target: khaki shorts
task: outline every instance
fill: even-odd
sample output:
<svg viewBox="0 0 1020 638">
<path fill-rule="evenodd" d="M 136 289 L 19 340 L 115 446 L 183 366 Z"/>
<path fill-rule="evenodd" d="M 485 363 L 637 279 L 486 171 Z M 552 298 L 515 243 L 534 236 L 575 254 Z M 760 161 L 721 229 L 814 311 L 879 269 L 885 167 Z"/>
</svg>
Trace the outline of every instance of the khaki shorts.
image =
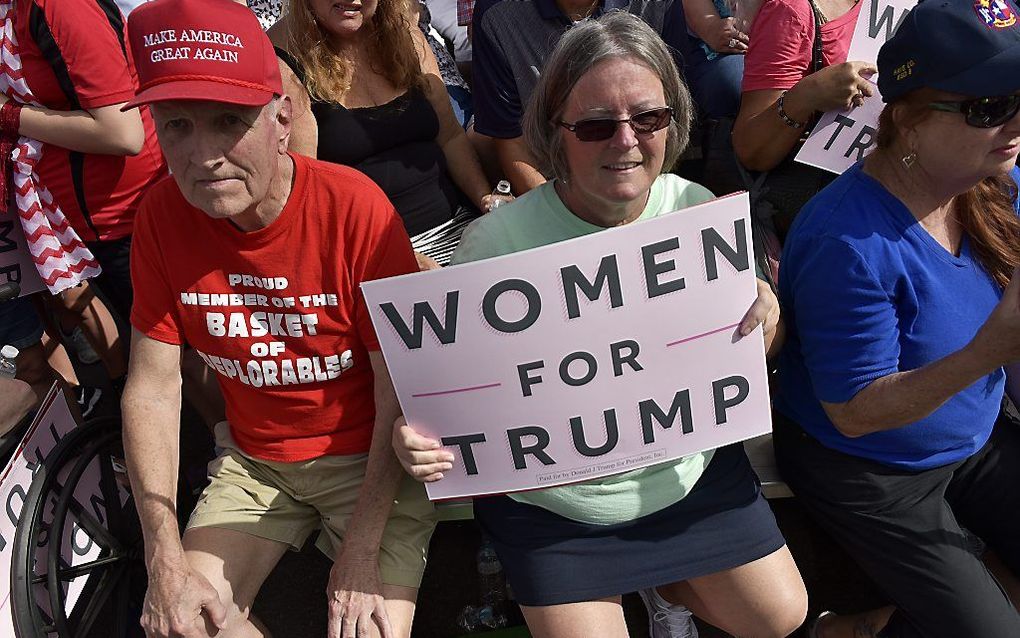
<svg viewBox="0 0 1020 638">
<path fill-rule="evenodd" d="M 331 558 L 340 548 L 345 531 L 354 509 L 365 474 L 368 455 L 327 456 L 296 463 L 287 463 L 254 459 L 240 452 L 229 436 L 229 432 L 224 421 L 216 426 L 217 442 L 225 451 L 208 466 L 210 483 L 205 489 L 188 523 L 188 528 L 205 527 L 225 528 L 288 544 L 299 551 L 311 532 L 321 530 L 315 545 Z M 382 537 L 379 558 L 382 583 L 417 588 L 424 571 L 428 544 L 437 519 L 437 514 L 422 485 L 404 474 Z"/>
</svg>

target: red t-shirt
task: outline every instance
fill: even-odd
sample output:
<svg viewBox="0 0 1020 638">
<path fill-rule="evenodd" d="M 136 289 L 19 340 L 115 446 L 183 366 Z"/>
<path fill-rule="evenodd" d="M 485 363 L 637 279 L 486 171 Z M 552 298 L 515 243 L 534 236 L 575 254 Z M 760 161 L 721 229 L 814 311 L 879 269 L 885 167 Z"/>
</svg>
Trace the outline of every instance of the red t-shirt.
<svg viewBox="0 0 1020 638">
<path fill-rule="evenodd" d="M 137 83 L 129 47 L 125 53 L 122 34 L 116 31 L 100 4 L 116 6 L 112 0 L 16 0 L 14 28 L 26 81 L 37 100 L 47 108 L 55 110 L 92 109 L 126 102 L 134 96 Z M 82 153 L 82 162 L 71 163 L 71 151 L 51 144 L 44 144 L 42 161 L 36 167 L 42 184 L 50 191 L 80 237 L 87 241 L 116 239 L 131 234 L 134 216 L 144 190 L 167 174 L 148 109 L 143 107 L 140 111 L 145 131 L 145 143 L 139 155 L 129 157 Z M 33 5 L 44 21 L 43 41 L 53 40 L 79 103 L 79 107 L 73 107 L 58 81 L 50 60 L 43 55 L 30 27 Z M 84 212 L 78 197 L 84 197 Z"/>
<path fill-rule="evenodd" d="M 813 12 L 809 0 L 764 0 L 754 20 L 750 35 L 750 44 L 746 54 L 742 87 L 743 91 L 790 89 L 808 74 L 811 63 L 815 29 Z M 845 62 L 862 3 L 858 3 L 845 14 L 821 26 L 822 49 L 825 66 Z"/>
<path fill-rule="evenodd" d="M 134 299 L 131 324 L 150 338 L 172 344 L 189 343 L 217 374 L 234 438 L 244 452 L 259 459 L 294 462 L 326 455 L 363 453 L 369 450 L 374 420 L 373 373 L 367 353 L 379 347 L 360 288 L 361 282 L 418 271 L 417 264 L 401 220 L 381 190 L 363 174 L 346 167 L 291 154 L 295 164 L 292 192 L 278 218 L 264 229 L 245 233 L 225 219 L 214 219 L 187 203 L 171 177 L 154 186 L 142 202 L 134 234 L 131 264 Z"/>
</svg>

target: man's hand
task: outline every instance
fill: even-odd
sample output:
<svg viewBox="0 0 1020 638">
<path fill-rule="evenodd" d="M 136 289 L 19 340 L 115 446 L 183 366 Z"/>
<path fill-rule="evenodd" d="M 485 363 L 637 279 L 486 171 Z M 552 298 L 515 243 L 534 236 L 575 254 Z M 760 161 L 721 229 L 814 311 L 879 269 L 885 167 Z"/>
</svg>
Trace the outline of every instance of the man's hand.
<svg viewBox="0 0 1020 638">
<path fill-rule="evenodd" d="M 215 590 L 206 578 L 190 567 L 182 557 L 180 564 L 165 563 L 149 566 L 149 581 L 143 605 L 141 624 L 148 638 L 188 638 L 192 636 L 206 636 L 204 614 L 218 629 L 222 629 L 226 620 L 226 609 Z"/>
<path fill-rule="evenodd" d="M 374 621 L 382 638 L 394 638 L 385 607 L 378 564 L 378 555 L 361 553 L 353 557 L 346 551 L 342 551 L 331 569 L 327 590 L 328 610 L 328 638 L 359 638 L 369 635 L 369 628 Z"/>
</svg>

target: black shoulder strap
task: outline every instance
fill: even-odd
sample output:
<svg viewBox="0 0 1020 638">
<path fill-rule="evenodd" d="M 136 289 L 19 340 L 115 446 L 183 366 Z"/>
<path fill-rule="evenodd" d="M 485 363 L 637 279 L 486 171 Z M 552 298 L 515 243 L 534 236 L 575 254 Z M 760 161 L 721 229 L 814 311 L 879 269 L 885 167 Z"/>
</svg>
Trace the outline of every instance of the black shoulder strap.
<svg viewBox="0 0 1020 638">
<path fill-rule="evenodd" d="M 808 0 L 811 7 L 814 19 L 815 32 L 812 47 L 812 55 L 811 64 L 808 70 L 809 74 L 824 68 L 825 64 L 823 53 L 823 45 L 821 33 L 821 29 L 824 22 L 824 18 L 814 1 L 815 0 Z"/>
<path fill-rule="evenodd" d="M 303 83 L 305 82 L 305 75 L 304 70 L 299 61 L 287 51 L 281 47 L 273 46 L 277 56 L 286 63 L 288 67 L 292 70 L 299 80 Z"/>
</svg>

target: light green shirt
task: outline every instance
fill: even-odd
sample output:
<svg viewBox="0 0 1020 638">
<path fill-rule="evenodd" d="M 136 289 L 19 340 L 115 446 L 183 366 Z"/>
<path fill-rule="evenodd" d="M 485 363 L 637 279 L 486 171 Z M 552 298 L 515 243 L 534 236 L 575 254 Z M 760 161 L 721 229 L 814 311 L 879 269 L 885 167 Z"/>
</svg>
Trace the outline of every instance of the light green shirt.
<svg viewBox="0 0 1020 638">
<path fill-rule="evenodd" d="M 608 525 L 632 520 L 658 511 L 684 498 L 692 489 L 712 457 L 713 450 L 645 468 L 575 484 L 509 495 L 515 500 L 544 508 L 564 517 L 587 523 Z M 512 253 L 585 235 L 605 229 L 582 220 L 567 209 L 558 196 L 552 182 L 547 182 L 509 204 L 502 206 L 472 223 L 466 230 L 451 263 L 464 263 Z M 653 183 L 647 203 L 637 222 L 698 204 L 713 198 L 712 193 L 703 187 L 671 174 L 664 174 Z"/>
</svg>

